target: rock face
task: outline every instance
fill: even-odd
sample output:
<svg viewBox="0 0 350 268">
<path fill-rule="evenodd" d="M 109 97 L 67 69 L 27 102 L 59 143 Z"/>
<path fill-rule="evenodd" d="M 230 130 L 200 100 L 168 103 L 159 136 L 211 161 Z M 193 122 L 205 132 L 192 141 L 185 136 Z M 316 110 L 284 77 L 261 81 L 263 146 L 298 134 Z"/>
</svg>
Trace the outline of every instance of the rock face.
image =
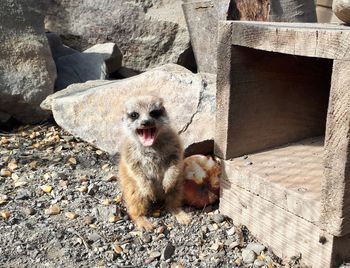
<svg viewBox="0 0 350 268">
<path fill-rule="evenodd" d="M 82 83 L 91 80 L 108 79 L 110 74 L 118 70 L 122 64 L 122 54 L 118 47 L 113 43 L 98 44 L 91 47 L 81 53 L 78 51 L 65 46 L 63 44 L 60 38 L 54 33 L 47 34 L 50 46 L 56 65 L 58 76 L 55 83 L 55 90 L 61 90 L 74 83 Z"/>
<path fill-rule="evenodd" d="M 181 1 L 177 0 L 168 0 L 164 1 L 158 0 L 139 1 L 119 0 L 102 0 L 98 1 L 92 0 L 79 1 L 73 0 L 52 0 L 46 20 L 46 28 L 51 31 L 57 33 L 62 37 L 65 44 L 80 51 L 98 43 L 115 42 L 121 50 L 124 56 L 123 66 L 138 71 L 143 71 L 162 64 L 169 63 L 177 63 L 183 65 L 189 65 L 192 63 L 189 55 L 194 55 L 190 53 L 190 41 L 183 15 L 181 9 Z"/>
<path fill-rule="evenodd" d="M 65 89 L 50 96 L 43 102 L 42 107 L 51 110 L 57 123 L 67 131 L 111 154 L 118 153 L 121 140 L 121 113 L 123 104 L 130 96 L 152 94 L 158 95 L 163 98 L 174 128 L 181 134 L 187 152 L 206 153 L 213 151 L 213 142 L 215 119 L 215 98 L 216 88 L 214 75 L 202 76 L 198 74 L 194 74 L 179 65 L 168 64 L 127 79 L 112 81 L 90 81 L 83 84 L 72 85 Z"/>
<path fill-rule="evenodd" d="M 342 21 L 348 24 L 350 23 L 350 1 L 348 0 L 333 0 L 333 2 L 332 9 L 335 15 Z"/>
<path fill-rule="evenodd" d="M 48 95 L 53 93 L 56 70 L 44 30 L 44 15 L 45 6 L 44 1 L 30 0 L 26 1 L 20 0 L 2 0 L 0 3 L 0 112 L 1 118 L 5 121 L 11 116 L 25 123 L 32 123 L 37 122 L 47 117 L 48 113 L 41 110 L 39 105 Z"/>
</svg>

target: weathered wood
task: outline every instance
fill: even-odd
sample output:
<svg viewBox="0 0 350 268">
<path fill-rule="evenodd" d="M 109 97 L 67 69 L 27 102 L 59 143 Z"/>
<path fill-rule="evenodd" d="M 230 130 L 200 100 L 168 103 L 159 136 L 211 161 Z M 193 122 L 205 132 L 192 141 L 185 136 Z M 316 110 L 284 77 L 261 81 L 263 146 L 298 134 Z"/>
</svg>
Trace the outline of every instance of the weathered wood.
<svg viewBox="0 0 350 268">
<path fill-rule="evenodd" d="M 291 24 L 285 23 L 235 21 L 233 22 L 223 22 L 221 23 L 231 25 L 233 34 L 231 44 L 241 46 L 262 50 L 302 56 L 333 59 L 337 59 L 350 60 L 350 27 L 328 24 L 298 23 Z"/>
<path fill-rule="evenodd" d="M 324 177 L 323 172 L 323 138 L 313 138 L 286 146 L 222 162 L 223 164 L 227 179 L 231 183 L 247 190 L 271 202 L 280 207 L 317 225 L 320 215 L 321 183 Z"/>
<path fill-rule="evenodd" d="M 302 254 L 302 260 L 305 264 L 315 268 L 339 267 L 342 262 L 348 260 L 350 255 L 350 235 L 340 238 L 334 237 L 322 231 L 315 225 L 281 208 L 259 196 L 248 191 L 223 178 L 221 185 L 220 212 L 232 218 L 234 224 L 242 224 L 246 226 L 254 236 L 271 247 L 275 254 L 281 257 L 290 257 Z"/>
<path fill-rule="evenodd" d="M 339 61 L 334 61 L 331 93 L 328 112 L 325 145 L 325 179 L 322 186 L 322 216 L 321 220 L 324 228 L 334 235 L 339 236 L 350 233 L 350 61 Z"/>
<path fill-rule="evenodd" d="M 216 73 L 216 64 L 217 38 L 216 40 L 218 24 L 217 11 L 214 6 L 213 1 L 201 1 L 199 2 L 190 2 L 182 4 L 183 9 L 189 31 L 191 38 L 191 42 L 193 49 L 199 72 Z"/>
<path fill-rule="evenodd" d="M 317 59 L 272 53 L 235 46 L 230 47 L 220 41 L 219 50 L 219 55 L 225 55 L 225 59 L 219 60 L 217 96 L 216 132 L 216 153 L 225 159 L 231 158 L 281 145 L 314 136 L 324 135 L 325 130 L 332 62 L 325 59 Z"/>
</svg>

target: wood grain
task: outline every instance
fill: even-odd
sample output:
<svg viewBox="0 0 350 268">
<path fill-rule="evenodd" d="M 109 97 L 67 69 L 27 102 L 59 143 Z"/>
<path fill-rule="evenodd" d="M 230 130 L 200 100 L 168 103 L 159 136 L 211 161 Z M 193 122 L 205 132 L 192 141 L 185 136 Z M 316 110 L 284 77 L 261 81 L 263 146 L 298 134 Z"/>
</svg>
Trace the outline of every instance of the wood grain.
<svg viewBox="0 0 350 268">
<path fill-rule="evenodd" d="M 350 233 L 350 61 L 341 61 L 335 60 L 333 70 L 332 84 L 327 121 L 327 128 L 325 142 L 325 179 L 322 186 L 322 221 L 323 227 L 329 232 L 337 236 L 341 236 Z"/>
<path fill-rule="evenodd" d="M 313 138 L 278 148 L 230 160 L 223 161 L 224 173 L 225 178 L 232 183 L 253 193 L 260 196 L 276 205 L 315 224 L 318 223 L 320 215 L 321 183 L 324 177 L 323 172 L 323 138 Z"/>
<path fill-rule="evenodd" d="M 296 23 L 261 22 L 237 21 L 231 22 L 221 22 L 232 25 L 232 30 L 235 34 L 232 37 L 232 44 L 247 47 L 268 51 L 303 56 L 333 59 L 350 59 L 350 27 L 342 26 L 334 24 Z"/>
</svg>

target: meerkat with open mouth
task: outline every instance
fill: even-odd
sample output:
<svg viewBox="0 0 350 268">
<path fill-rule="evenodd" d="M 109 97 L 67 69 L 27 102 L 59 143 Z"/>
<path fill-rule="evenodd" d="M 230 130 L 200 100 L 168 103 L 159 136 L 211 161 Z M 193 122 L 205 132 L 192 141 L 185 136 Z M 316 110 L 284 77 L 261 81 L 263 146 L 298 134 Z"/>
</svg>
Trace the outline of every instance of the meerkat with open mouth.
<svg viewBox="0 0 350 268">
<path fill-rule="evenodd" d="M 152 203 L 160 202 L 164 202 L 166 209 L 174 215 L 179 223 L 188 224 L 192 218 L 181 209 L 183 194 L 183 149 L 178 134 L 171 128 L 168 116 L 163 104 L 163 99 L 153 96 L 140 96 L 129 99 L 126 103 L 123 117 L 124 137 L 120 156 L 119 171 L 119 178 L 122 189 L 123 197 L 126 203 L 128 214 L 135 223 L 138 228 L 149 231 L 153 229 L 153 226 L 146 217 L 148 211 Z"/>
</svg>

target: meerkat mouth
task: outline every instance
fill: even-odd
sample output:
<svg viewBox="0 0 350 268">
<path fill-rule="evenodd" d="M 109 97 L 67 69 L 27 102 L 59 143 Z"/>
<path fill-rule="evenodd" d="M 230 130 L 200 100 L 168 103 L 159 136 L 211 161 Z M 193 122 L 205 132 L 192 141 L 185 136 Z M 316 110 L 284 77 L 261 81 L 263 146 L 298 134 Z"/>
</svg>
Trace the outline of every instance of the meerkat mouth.
<svg viewBox="0 0 350 268">
<path fill-rule="evenodd" d="M 145 146 L 147 147 L 152 146 L 155 140 L 156 136 L 156 131 L 157 131 L 156 127 L 147 127 L 149 128 L 145 128 L 137 129 L 137 133 L 141 143 Z"/>
</svg>

